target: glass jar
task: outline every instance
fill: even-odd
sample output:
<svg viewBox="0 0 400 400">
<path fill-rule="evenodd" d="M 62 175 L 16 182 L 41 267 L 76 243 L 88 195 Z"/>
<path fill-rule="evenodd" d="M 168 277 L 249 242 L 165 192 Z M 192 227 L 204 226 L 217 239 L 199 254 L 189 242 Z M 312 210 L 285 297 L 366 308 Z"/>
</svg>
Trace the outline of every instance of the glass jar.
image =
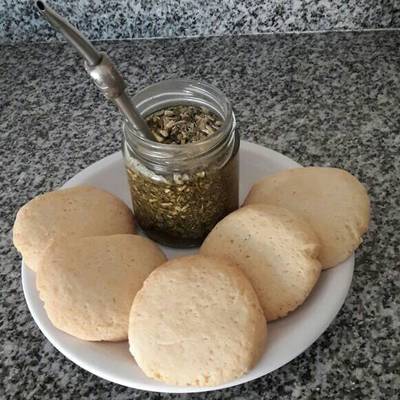
<svg viewBox="0 0 400 400">
<path fill-rule="evenodd" d="M 139 92 L 133 99 L 138 110 L 144 118 L 164 108 L 180 105 L 190 105 L 208 108 L 222 119 L 221 128 L 214 134 L 198 142 L 183 144 L 166 144 L 150 140 L 144 137 L 127 123 L 123 124 L 123 153 L 128 176 L 134 212 L 137 222 L 149 237 L 162 244 L 174 247 L 190 247 L 200 245 L 209 232 L 219 220 L 238 207 L 238 152 L 240 140 L 235 129 L 235 117 L 230 103 L 223 93 L 211 85 L 185 80 L 168 80 L 150 86 Z"/>
</svg>

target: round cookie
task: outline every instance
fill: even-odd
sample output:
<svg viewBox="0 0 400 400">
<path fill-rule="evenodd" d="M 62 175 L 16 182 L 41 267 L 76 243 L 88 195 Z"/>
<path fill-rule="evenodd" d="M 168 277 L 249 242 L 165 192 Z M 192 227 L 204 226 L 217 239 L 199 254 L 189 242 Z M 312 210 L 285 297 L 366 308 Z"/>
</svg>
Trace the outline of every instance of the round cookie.
<svg viewBox="0 0 400 400">
<path fill-rule="evenodd" d="M 167 383 L 182 386 L 215 386 L 236 378 L 244 374 L 257 362 L 264 350 L 266 337 L 266 322 L 254 290 L 248 280 L 239 269 L 229 264 L 226 260 L 196 255 L 172 260 L 156 269 L 147 279 L 133 302 L 129 322 L 129 336 L 130 350 L 140 367 L 147 376 Z"/>
<path fill-rule="evenodd" d="M 166 259 L 159 247 L 150 240 L 137 235 L 126 235 L 104 236 L 55 240 L 44 253 L 37 274 L 37 287 L 45 309 L 50 320 L 57 328 L 76 337 L 84 340 L 99 341 L 115 341 L 126 340 L 128 336 L 128 324 L 129 314 L 133 299 L 148 275 Z"/>
<path fill-rule="evenodd" d="M 252 205 L 240 209 L 230 214 L 217 224 L 207 237 L 200 250 L 201 254 L 212 256 L 222 256 L 234 263 L 247 275 L 255 290 L 268 321 L 283 317 L 303 303 L 316 283 L 320 274 L 321 266 L 317 258 L 320 246 L 318 239 L 308 224 L 288 210 L 274 206 L 260 205 Z"/>
<path fill-rule="evenodd" d="M 276 205 L 286 208 L 301 216 L 310 223 L 321 242 L 321 251 L 319 257 L 324 269 L 332 267 L 349 257 L 362 241 L 361 237 L 368 229 L 370 208 L 368 195 L 363 185 L 351 174 L 341 169 L 322 167 L 307 167 L 287 170 L 267 177 L 254 185 L 245 200 L 245 205 L 259 203 Z"/>
<path fill-rule="evenodd" d="M 71 236 L 78 237 L 135 233 L 134 220 L 132 212 L 120 199 L 105 191 L 91 186 L 80 186 L 72 188 L 51 192 L 38 196 L 30 201 L 18 211 L 13 230 L 13 241 L 16 248 L 22 255 L 27 266 L 36 271 L 44 250 L 49 246 L 52 240 Z"/>
</svg>

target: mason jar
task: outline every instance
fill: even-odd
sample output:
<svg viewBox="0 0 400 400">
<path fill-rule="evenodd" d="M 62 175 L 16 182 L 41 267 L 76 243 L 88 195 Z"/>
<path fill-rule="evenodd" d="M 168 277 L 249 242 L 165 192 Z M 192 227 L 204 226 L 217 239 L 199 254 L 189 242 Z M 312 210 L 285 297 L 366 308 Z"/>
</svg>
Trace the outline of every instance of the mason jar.
<svg viewBox="0 0 400 400">
<path fill-rule="evenodd" d="M 167 144 L 147 139 L 126 122 L 123 126 L 123 151 L 132 199 L 133 208 L 136 220 L 147 236 L 161 244 L 173 247 L 188 247 L 199 246 L 216 223 L 229 213 L 238 208 L 239 138 L 235 128 L 235 118 L 230 102 L 220 90 L 211 85 L 187 80 L 167 80 L 145 88 L 132 98 L 140 114 L 145 118 L 155 112 L 172 106 L 189 105 L 206 108 L 220 117 L 222 123 L 217 132 L 198 142 L 182 144 Z"/>
</svg>

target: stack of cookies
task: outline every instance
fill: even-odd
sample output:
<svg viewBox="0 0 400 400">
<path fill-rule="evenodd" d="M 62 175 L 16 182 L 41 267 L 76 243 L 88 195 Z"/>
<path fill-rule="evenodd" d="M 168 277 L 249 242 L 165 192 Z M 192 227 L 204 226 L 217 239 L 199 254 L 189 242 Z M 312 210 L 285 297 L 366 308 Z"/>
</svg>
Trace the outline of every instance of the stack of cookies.
<svg viewBox="0 0 400 400">
<path fill-rule="evenodd" d="M 362 234 L 366 232 L 369 219 L 369 201 L 365 189 L 355 177 L 340 169 L 310 167 L 288 170 L 267 177 L 254 185 L 241 208 L 227 216 L 214 227 L 196 255 L 167 261 L 160 248 L 150 240 L 135 234 L 134 217 L 128 207 L 113 195 L 97 188 L 84 186 L 49 193 L 33 199 L 18 211 L 14 227 L 14 244 L 22 254 L 26 265 L 36 272 L 37 288 L 49 318 L 57 328 L 82 340 L 99 341 L 119 341 L 129 339 L 130 351 L 145 375 L 169 384 L 201 386 L 218 385 L 241 376 L 255 365 L 264 351 L 267 334 L 267 322 L 284 317 L 303 303 L 314 287 L 323 269 L 333 267 L 347 258 L 360 245 Z"/>
</svg>

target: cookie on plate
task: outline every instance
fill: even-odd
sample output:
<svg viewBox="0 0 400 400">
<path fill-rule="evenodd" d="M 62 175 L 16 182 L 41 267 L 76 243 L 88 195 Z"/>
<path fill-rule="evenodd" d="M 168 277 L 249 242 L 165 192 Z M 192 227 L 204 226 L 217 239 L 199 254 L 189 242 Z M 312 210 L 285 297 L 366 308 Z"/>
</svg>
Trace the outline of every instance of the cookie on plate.
<svg viewBox="0 0 400 400">
<path fill-rule="evenodd" d="M 130 350 L 140 367 L 147 376 L 167 383 L 182 386 L 211 386 L 218 385 L 243 375 L 257 362 L 264 350 L 266 337 L 266 321 L 253 288 L 248 280 L 240 270 L 222 259 L 197 255 L 174 259 L 157 268 L 147 279 L 133 302 L 129 323 L 129 336 Z"/>
<path fill-rule="evenodd" d="M 367 191 L 357 179 L 349 173 L 341 169 L 322 167 L 307 167 L 287 170 L 268 176 L 254 185 L 250 191 L 245 201 L 245 205 L 258 203 L 269 204 L 284 207 L 305 218 L 311 225 L 321 241 L 321 252 L 319 258 L 324 269 L 332 267 L 349 257 L 362 241 L 362 236 L 367 230 L 369 221 L 370 207 Z"/>
<path fill-rule="evenodd" d="M 59 329 L 80 339 L 94 341 L 115 341 L 126 340 L 128 336 L 128 324 L 129 314 L 133 299 L 147 277 L 152 271 L 167 259 L 157 245 L 148 239 L 137 235 L 119 235 L 64 239 L 54 241 L 45 252 L 36 275 L 39 294 L 44 303 L 44 307 L 51 322 Z"/>
<path fill-rule="evenodd" d="M 51 192 L 38 196 L 30 201 L 18 211 L 13 230 L 13 242 L 18 251 L 22 254 L 24 261 L 29 268 L 36 271 L 41 257 L 43 253 L 53 240 L 73 236 L 78 237 L 135 233 L 134 220 L 132 212 L 120 199 L 105 191 L 91 186 L 79 186 L 72 188 Z"/>
<path fill-rule="evenodd" d="M 266 317 L 268 321 L 283 317 L 303 303 L 316 283 L 320 274 L 321 266 L 317 258 L 320 246 L 318 239 L 308 223 L 288 210 L 276 206 L 260 205 L 250 205 L 242 208 L 230 214 L 217 224 L 207 237 L 200 249 L 200 253 L 209 256 L 221 256 L 236 264 L 249 278 L 257 294 Z"/>
</svg>

